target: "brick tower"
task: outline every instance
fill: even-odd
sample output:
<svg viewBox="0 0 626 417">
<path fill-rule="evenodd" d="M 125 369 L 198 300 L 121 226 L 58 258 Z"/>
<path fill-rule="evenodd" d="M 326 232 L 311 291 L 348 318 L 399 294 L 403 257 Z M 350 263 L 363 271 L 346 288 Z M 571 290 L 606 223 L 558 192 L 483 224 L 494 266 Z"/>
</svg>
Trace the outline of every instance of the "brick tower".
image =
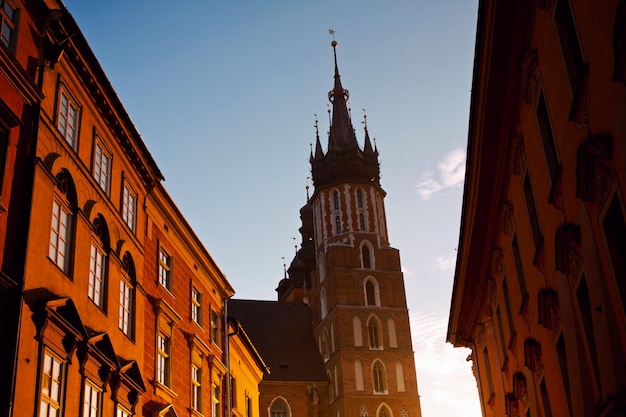
<svg viewBox="0 0 626 417">
<path fill-rule="evenodd" d="M 319 347 L 328 381 L 328 417 L 421 417 L 421 413 L 403 277 L 398 250 L 389 245 L 384 203 L 385 192 L 381 187 L 377 147 L 372 146 L 366 124 L 363 149 L 358 145 L 348 106 L 349 92 L 342 87 L 337 64 L 336 42 L 332 41 L 335 62 L 334 85 L 328 96 L 332 106 L 332 117 L 326 153 L 322 148 L 318 134 L 310 159 L 314 191 L 307 203 L 301 210 L 302 226 L 302 245 L 289 268 L 289 277 L 282 280 L 277 288 L 279 301 L 303 301 L 310 304 L 314 337 Z"/>
</svg>

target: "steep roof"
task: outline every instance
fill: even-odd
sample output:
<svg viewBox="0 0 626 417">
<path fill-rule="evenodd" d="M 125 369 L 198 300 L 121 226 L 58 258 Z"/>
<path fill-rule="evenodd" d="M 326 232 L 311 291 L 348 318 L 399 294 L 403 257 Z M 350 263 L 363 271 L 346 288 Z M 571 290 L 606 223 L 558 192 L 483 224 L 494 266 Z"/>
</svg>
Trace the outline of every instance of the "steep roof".
<svg viewBox="0 0 626 417">
<path fill-rule="evenodd" d="M 228 315 L 238 321 L 243 327 L 270 370 L 269 374 L 264 375 L 264 380 L 275 381 L 326 381 L 327 377 L 324 371 L 322 358 L 316 345 L 311 326 L 311 314 L 308 306 L 298 302 L 286 302 L 243 300 L 230 299 L 228 303 Z"/>
</svg>

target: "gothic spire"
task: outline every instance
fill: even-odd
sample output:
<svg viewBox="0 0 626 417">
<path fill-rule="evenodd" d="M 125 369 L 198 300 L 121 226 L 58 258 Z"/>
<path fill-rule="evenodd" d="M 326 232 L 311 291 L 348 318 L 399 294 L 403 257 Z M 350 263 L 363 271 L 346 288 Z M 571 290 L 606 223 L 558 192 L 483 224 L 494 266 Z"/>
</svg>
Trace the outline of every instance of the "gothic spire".
<svg viewBox="0 0 626 417">
<path fill-rule="evenodd" d="M 351 122 L 347 104 L 349 97 L 349 91 L 343 88 L 341 82 L 337 62 L 337 57 L 336 50 L 337 42 L 334 40 L 330 43 L 333 48 L 335 69 L 334 80 L 334 88 L 329 92 L 328 96 L 329 100 L 332 104 L 332 118 L 328 146 L 328 150 L 346 150 L 354 147 L 358 147 L 356 136 Z"/>
</svg>

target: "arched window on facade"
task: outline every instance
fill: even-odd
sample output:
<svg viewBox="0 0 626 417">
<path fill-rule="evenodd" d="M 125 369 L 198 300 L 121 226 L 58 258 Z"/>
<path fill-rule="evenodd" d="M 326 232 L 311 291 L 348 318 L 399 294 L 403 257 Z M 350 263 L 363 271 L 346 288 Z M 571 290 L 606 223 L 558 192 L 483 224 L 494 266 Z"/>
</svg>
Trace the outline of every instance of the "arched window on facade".
<svg viewBox="0 0 626 417">
<path fill-rule="evenodd" d="M 364 391 L 363 365 L 361 360 L 357 358 L 354 363 L 355 379 L 355 387 L 357 391 Z"/>
<path fill-rule="evenodd" d="M 108 262 L 109 242 L 109 235 L 107 226 L 103 216 L 99 214 L 94 219 L 92 223 L 93 236 L 90 249 L 90 264 L 88 280 L 88 298 L 100 309 L 105 312 L 108 298 L 107 289 Z"/>
<path fill-rule="evenodd" d="M 291 415 L 290 409 L 288 404 L 283 397 L 277 397 L 272 401 L 270 408 L 270 417 L 290 417 Z"/>
<path fill-rule="evenodd" d="M 333 193 L 333 209 L 336 211 L 338 211 L 340 207 L 339 196 L 339 192 L 336 190 L 334 190 Z"/>
<path fill-rule="evenodd" d="M 354 342 L 354 346 L 357 347 L 363 346 L 362 327 L 361 321 L 360 317 L 355 315 L 353 318 L 353 326 Z"/>
<path fill-rule="evenodd" d="M 362 231 L 367 231 L 366 228 L 366 226 L 365 217 L 363 213 L 359 213 L 359 230 Z"/>
<path fill-rule="evenodd" d="M 357 207 L 361 210 L 364 206 L 363 199 L 363 194 L 362 189 L 358 188 L 356 192 Z"/>
<path fill-rule="evenodd" d="M 64 168 L 55 176 L 56 184 L 54 198 L 52 205 L 51 228 L 48 257 L 67 275 L 71 275 L 72 256 L 74 228 L 74 219 L 77 206 L 77 200 L 75 187 L 70 174 Z"/>
<path fill-rule="evenodd" d="M 368 331 L 369 349 L 382 349 L 382 345 L 381 328 L 379 320 L 376 316 L 372 315 L 369 319 L 367 325 Z"/>
<path fill-rule="evenodd" d="M 339 215 L 338 214 L 335 218 L 335 226 L 336 234 L 340 234 L 342 233 L 342 229 L 341 220 Z"/>
<path fill-rule="evenodd" d="M 321 318 L 324 319 L 327 315 L 327 299 L 326 292 L 325 288 L 321 288 L 320 293 L 320 300 Z"/>
<path fill-rule="evenodd" d="M 398 360 L 396 363 L 396 370 L 397 388 L 398 392 L 405 392 L 405 387 L 404 372 L 402 363 Z"/>
<path fill-rule="evenodd" d="M 378 283 L 373 277 L 369 276 L 364 281 L 364 286 L 365 306 L 380 306 L 380 297 Z"/>
<path fill-rule="evenodd" d="M 331 374 L 330 371 L 327 371 L 328 385 L 328 390 L 327 388 L 328 394 L 328 400 L 329 404 L 333 402 L 334 398 L 334 382 Z"/>
<path fill-rule="evenodd" d="M 393 417 L 393 415 L 390 409 L 387 405 L 383 403 L 379 408 L 377 412 L 377 417 Z"/>
<path fill-rule="evenodd" d="M 392 348 L 397 348 L 398 346 L 396 329 L 395 322 L 393 318 L 389 317 L 387 321 L 388 334 L 389 338 L 389 346 Z"/>
<path fill-rule="evenodd" d="M 380 360 L 376 360 L 372 366 L 372 379 L 373 383 L 374 393 L 381 394 L 386 394 L 387 392 L 386 371 L 384 365 Z"/>
<path fill-rule="evenodd" d="M 371 257 L 370 248 L 367 244 L 363 244 L 361 248 L 361 252 L 362 268 L 366 269 L 370 269 L 372 268 Z"/>
</svg>

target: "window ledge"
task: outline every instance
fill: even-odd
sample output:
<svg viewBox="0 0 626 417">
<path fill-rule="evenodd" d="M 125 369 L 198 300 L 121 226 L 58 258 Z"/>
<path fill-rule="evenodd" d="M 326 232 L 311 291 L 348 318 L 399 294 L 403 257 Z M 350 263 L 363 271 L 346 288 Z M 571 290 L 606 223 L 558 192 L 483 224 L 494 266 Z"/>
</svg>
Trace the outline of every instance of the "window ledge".
<svg viewBox="0 0 626 417">
<path fill-rule="evenodd" d="M 385 391 L 379 392 L 374 392 L 374 395 L 388 395 L 388 391 L 386 389 Z"/>
<path fill-rule="evenodd" d="M 172 389 L 155 380 L 152 383 L 155 389 L 155 394 L 159 396 L 165 400 L 170 403 L 172 403 L 174 399 L 178 396 Z"/>
</svg>

